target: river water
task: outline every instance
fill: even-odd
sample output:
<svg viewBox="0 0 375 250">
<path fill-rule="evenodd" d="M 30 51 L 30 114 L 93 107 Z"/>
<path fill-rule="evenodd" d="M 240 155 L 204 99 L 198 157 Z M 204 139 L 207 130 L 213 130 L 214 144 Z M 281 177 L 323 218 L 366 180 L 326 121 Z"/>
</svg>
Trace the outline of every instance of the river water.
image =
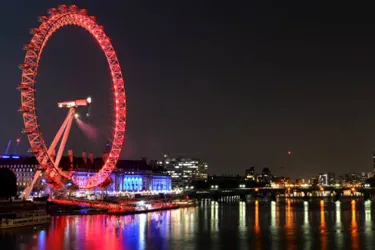
<svg viewBox="0 0 375 250">
<path fill-rule="evenodd" d="M 308 202 L 300 200 L 296 201 L 288 200 L 279 202 L 258 201 L 223 204 L 215 202 L 207 202 L 193 208 L 186 208 L 166 211 L 124 216 L 94 215 L 66 216 L 54 216 L 50 225 L 39 227 L 0 231 L 0 250 L 27 249 L 50 250 L 75 249 L 79 250 L 142 249 L 153 249 L 157 250 L 172 249 L 200 249 L 204 250 L 213 249 L 263 249 L 288 250 L 301 249 L 305 250 L 330 249 L 375 249 L 375 227 L 373 221 L 375 209 L 375 202 L 347 200 L 339 202 L 318 200 Z"/>
</svg>

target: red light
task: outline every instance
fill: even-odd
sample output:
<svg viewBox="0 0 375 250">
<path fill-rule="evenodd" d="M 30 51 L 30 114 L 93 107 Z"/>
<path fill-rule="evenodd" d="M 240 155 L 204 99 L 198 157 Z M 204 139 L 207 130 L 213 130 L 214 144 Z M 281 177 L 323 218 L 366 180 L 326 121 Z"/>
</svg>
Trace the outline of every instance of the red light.
<svg viewBox="0 0 375 250">
<path fill-rule="evenodd" d="M 291 149 L 290 151 L 289 149 L 287 153 L 289 154 L 287 155 L 289 155 L 293 154 L 292 153 Z"/>
<path fill-rule="evenodd" d="M 16 141 L 18 143 L 20 143 L 20 138 L 17 138 Z"/>
</svg>

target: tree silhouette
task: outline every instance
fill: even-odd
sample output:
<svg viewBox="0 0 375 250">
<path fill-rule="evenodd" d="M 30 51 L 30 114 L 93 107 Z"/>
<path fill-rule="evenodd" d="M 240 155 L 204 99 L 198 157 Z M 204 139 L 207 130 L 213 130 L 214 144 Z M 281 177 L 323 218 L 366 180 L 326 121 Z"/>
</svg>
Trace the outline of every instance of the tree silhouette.
<svg viewBox="0 0 375 250">
<path fill-rule="evenodd" d="M 17 180 L 16 176 L 10 169 L 6 168 L 0 168 L 0 198 L 6 199 L 10 199 L 9 198 L 17 195 Z"/>
<path fill-rule="evenodd" d="M 365 184 L 369 184 L 371 188 L 375 187 L 375 177 L 370 177 L 370 178 L 366 180 Z"/>
<path fill-rule="evenodd" d="M 264 169 L 263 167 L 262 174 L 265 175 L 271 175 L 271 172 L 269 168 L 265 167 Z"/>
</svg>

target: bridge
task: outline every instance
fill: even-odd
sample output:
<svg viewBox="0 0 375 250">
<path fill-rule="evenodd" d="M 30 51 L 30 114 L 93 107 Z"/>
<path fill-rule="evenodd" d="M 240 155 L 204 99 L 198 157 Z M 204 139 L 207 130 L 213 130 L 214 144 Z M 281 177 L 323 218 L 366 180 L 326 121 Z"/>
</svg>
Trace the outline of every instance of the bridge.
<svg viewBox="0 0 375 250">
<path fill-rule="evenodd" d="M 323 186 L 309 186 L 307 187 L 296 186 L 292 187 L 262 187 L 244 188 L 222 189 L 198 190 L 194 190 L 185 191 L 185 194 L 191 198 L 198 199 L 198 200 L 209 199 L 217 201 L 221 201 L 223 198 L 234 197 L 242 201 L 246 201 L 247 199 L 254 198 L 268 197 L 272 200 L 275 200 L 279 197 L 286 197 L 307 199 L 317 197 L 332 197 L 337 200 L 344 196 L 347 197 L 353 196 L 354 197 L 362 197 L 366 200 L 375 195 L 375 188 L 367 187 L 345 187 Z"/>
</svg>

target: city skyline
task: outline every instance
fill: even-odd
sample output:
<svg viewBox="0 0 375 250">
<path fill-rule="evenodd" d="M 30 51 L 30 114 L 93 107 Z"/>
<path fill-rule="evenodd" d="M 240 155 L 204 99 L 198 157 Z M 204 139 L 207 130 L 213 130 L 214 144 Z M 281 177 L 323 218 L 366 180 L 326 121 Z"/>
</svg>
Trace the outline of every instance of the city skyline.
<svg viewBox="0 0 375 250">
<path fill-rule="evenodd" d="M 277 3 L 259 4 L 236 1 L 237 5 L 228 6 L 218 3 L 195 1 L 188 3 L 164 2 L 152 5 L 110 1 L 105 3 L 76 3 L 82 8 L 87 8 L 104 26 L 118 53 L 125 76 L 129 110 L 126 140 L 122 157 L 130 159 L 145 157 L 156 160 L 166 153 L 173 155 L 182 154 L 201 158 L 209 163 L 211 173 L 242 173 L 243 169 L 251 166 L 268 167 L 278 175 L 293 176 L 297 172 L 307 176 L 321 172 L 368 172 L 372 170 L 372 152 L 375 147 L 375 118 L 372 110 L 375 105 L 373 98 L 375 76 L 372 72 L 374 67 L 375 38 L 370 28 L 375 21 L 371 15 L 365 15 L 360 7 L 343 5 L 338 6 L 316 3 L 281 6 Z M 111 96 L 100 97 L 109 89 L 109 78 L 104 58 L 93 39 L 85 32 L 74 28 L 66 28 L 57 33 L 48 45 L 42 58 L 38 82 L 40 113 L 43 133 L 51 140 L 65 114 L 56 110 L 55 102 L 89 94 L 95 98 L 92 109 L 93 119 L 100 131 L 110 130 L 108 122 L 103 122 Z M 45 9 L 58 5 L 56 1 L 41 1 L 37 3 L 4 3 L 0 13 L 0 26 L 6 35 L 0 40 L 2 91 L 1 103 L 6 121 L 0 125 L 0 143 L 5 146 L 9 139 L 19 138 L 23 120 L 18 112 L 20 95 L 14 89 L 20 81 L 20 72 L 16 66 L 22 62 L 24 53 L 21 47 L 29 41 L 28 29 L 39 26 L 35 17 L 45 14 Z M 69 143 L 85 148 L 90 141 L 83 145 L 81 132 L 76 128 Z M 27 152 L 28 144 L 23 136 L 19 151 Z M 16 12 L 18 16 L 12 26 L 8 25 Z"/>
<path fill-rule="evenodd" d="M 374 231 L 375 191 L 375 97 L 375 61 L 375 35 L 371 32 L 375 19 L 371 8 L 356 3 L 255 1 L 236 0 L 231 2 L 209 1 L 92 1 L 83 3 L 73 0 L 61 3 L 56 0 L 22 1 L 5 2 L 0 9 L 0 26 L 3 35 L 0 41 L 0 75 L 2 80 L 0 104 L 3 108 L 0 139 L 5 148 L 0 153 L 0 244 L 5 249 L 223 249 L 365 249 L 375 245 Z"/>
</svg>

